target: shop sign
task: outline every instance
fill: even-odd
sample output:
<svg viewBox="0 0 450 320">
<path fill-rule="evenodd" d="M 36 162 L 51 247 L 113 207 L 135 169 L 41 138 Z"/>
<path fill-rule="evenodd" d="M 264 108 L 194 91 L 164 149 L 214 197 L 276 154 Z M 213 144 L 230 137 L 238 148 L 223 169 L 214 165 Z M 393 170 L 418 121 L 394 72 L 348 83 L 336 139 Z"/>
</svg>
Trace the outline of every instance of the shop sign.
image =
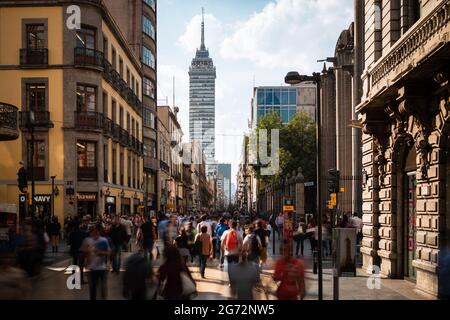
<svg viewBox="0 0 450 320">
<path fill-rule="evenodd" d="M 115 202 L 115 197 L 108 196 L 107 198 L 106 196 L 106 201 L 107 203 L 111 203 L 114 204 Z"/>
<path fill-rule="evenodd" d="M 77 196 L 78 201 L 93 201 L 93 202 L 97 201 L 97 195 L 94 193 L 90 193 L 82 194 L 78 193 Z"/>
<path fill-rule="evenodd" d="M 50 204 L 51 202 L 51 195 L 35 195 L 34 200 L 35 203 L 38 204 L 46 204 L 46 203 Z M 25 203 L 27 199 L 27 196 L 24 194 L 20 194 L 19 197 L 19 202 L 21 203 Z"/>
</svg>

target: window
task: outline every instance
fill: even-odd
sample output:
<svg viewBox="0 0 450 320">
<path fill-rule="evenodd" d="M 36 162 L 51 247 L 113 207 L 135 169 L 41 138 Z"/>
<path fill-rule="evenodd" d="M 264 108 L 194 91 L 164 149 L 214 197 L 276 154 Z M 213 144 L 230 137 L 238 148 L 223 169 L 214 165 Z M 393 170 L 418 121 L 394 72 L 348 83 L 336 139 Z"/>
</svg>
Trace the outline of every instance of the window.
<svg viewBox="0 0 450 320">
<path fill-rule="evenodd" d="M 111 45 L 112 56 L 111 60 L 112 68 L 115 70 L 117 70 L 117 64 L 116 49 L 112 46 Z"/>
<path fill-rule="evenodd" d="M 45 43 L 45 25 L 43 24 L 27 24 L 26 27 L 26 32 L 27 48 L 30 49 L 41 49 L 45 48 L 46 44 Z"/>
<path fill-rule="evenodd" d="M 131 86 L 132 86 L 130 82 L 131 82 L 131 74 L 129 69 L 127 66 L 127 78 L 126 80 L 129 87 L 131 88 Z"/>
<path fill-rule="evenodd" d="M 281 94 L 281 104 L 284 105 L 288 105 L 289 103 L 289 91 L 284 89 L 282 89 Z"/>
<path fill-rule="evenodd" d="M 136 120 L 136 131 L 135 138 L 139 140 L 140 135 L 139 134 L 139 124 Z"/>
<path fill-rule="evenodd" d="M 26 87 L 26 95 L 27 111 L 45 111 L 46 109 L 46 85 L 44 84 L 27 84 Z"/>
<path fill-rule="evenodd" d="M 139 90 L 140 92 L 139 86 L 139 82 L 140 81 L 136 80 L 136 94 L 139 99 L 140 99 L 140 93 Z"/>
<path fill-rule="evenodd" d="M 45 180 L 45 169 L 46 165 L 45 148 L 45 140 L 35 140 L 34 143 L 34 155 L 31 149 L 32 149 L 32 145 L 31 141 L 27 141 L 27 157 L 28 173 L 31 174 L 31 168 L 31 164 L 33 164 L 35 173 L 35 180 Z"/>
<path fill-rule="evenodd" d="M 144 125 L 147 127 L 151 127 L 149 128 L 155 129 L 155 117 L 153 113 L 150 109 L 146 108 L 144 108 L 144 112 L 143 116 L 144 120 Z"/>
<path fill-rule="evenodd" d="M 154 86 L 152 81 L 148 78 L 144 77 L 143 80 L 143 94 L 152 98 L 154 98 Z"/>
<path fill-rule="evenodd" d="M 113 146 L 112 151 L 112 171 L 113 169 L 112 183 L 115 184 L 117 183 L 117 153 L 116 148 L 117 147 Z"/>
<path fill-rule="evenodd" d="M 79 168 L 95 168 L 96 166 L 96 143 L 94 142 L 78 141 L 77 143 L 78 165 Z"/>
<path fill-rule="evenodd" d="M 77 111 L 82 111 L 95 112 L 96 110 L 96 88 L 91 86 L 84 85 L 78 84 L 77 87 Z"/>
<path fill-rule="evenodd" d="M 127 111 L 127 131 L 130 132 L 130 115 Z"/>
<path fill-rule="evenodd" d="M 122 129 L 124 126 L 124 110 L 122 106 L 120 106 L 119 117 L 119 124 Z"/>
<path fill-rule="evenodd" d="M 131 77 L 131 88 L 134 93 L 135 91 L 135 79 L 133 74 Z"/>
<path fill-rule="evenodd" d="M 155 61 L 154 56 L 150 49 L 144 46 L 143 47 L 143 52 L 142 57 L 143 63 L 144 63 L 149 66 L 153 68 L 155 68 Z"/>
<path fill-rule="evenodd" d="M 96 48 L 95 29 L 83 27 L 81 29 L 77 31 L 76 36 L 76 47 L 78 47 L 90 49 L 94 49 Z"/>
<path fill-rule="evenodd" d="M 144 0 L 144 3 L 151 7 L 154 11 L 155 9 L 155 0 Z"/>
<path fill-rule="evenodd" d="M 143 32 L 149 36 L 153 39 L 155 39 L 155 29 L 152 22 L 151 21 L 148 17 L 144 16 L 143 17 Z"/>
<path fill-rule="evenodd" d="M 119 73 L 121 78 L 123 79 L 124 73 L 124 69 L 123 60 L 119 55 Z"/>
<path fill-rule="evenodd" d="M 114 124 L 116 124 L 117 120 L 116 109 L 116 102 L 112 97 L 111 110 L 111 117 Z"/>
<path fill-rule="evenodd" d="M 289 104 L 292 105 L 297 105 L 297 93 L 296 89 L 290 89 L 289 92 Z"/>
<path fill-rule="evenodd" d="M 109 45 L 108 44 L 108 40 L 105 36 L 104 34 L 103 37 L 103 48 L 104 58 L 107 59 L 108 59 L 108 49 Z"/>
<path fill-rule="evenodd" d="M 280 105 L 281 99 L 281 90 L 279 89 L 274 89 L 274 93 L 273 102 L 274 105 Z"/>
<path fill-rule="evenodd" d="M 121 148 L 119 147 L 121 151 L 120 152 L 120 185 L 124 186 L 124 157 L 123 148 Z"/>
<path fill-rule="evenodd" d="M 103 100 L 102 103 L 103 101 L 102 105 L 103 103 L 102 112 L 105 117 L 109 116 L 108 115 L 108 96 L 106 92 L 103 92 L 103 96 L 102 98 Z"/>
<path fill-rule="evenodd" d="M 103 156 L 104 158 L 103 168 L 104 166 L 104 182 L 107 183 L 108 183 L 108 146 L 106 143 L 104 146 Z"/>
<path fill-rule="evenodd" d="M 268 105 L 272 105 L 273 103 L 273 89 L 266 89 L 265 92 L 266 92 L 265 97 L 265 104 Z"/>
<path fill-rule="evenodd" d="M 130 188 L 131 186 L 131 155 L 132 154 L 128 153 L 127 164 L 127 184 Z"/>
<path fill-rule="evenodd" d="M 135 137 L 135 121 L 132 117 L 131 125 L 132 123 L 131 132 L 130 134 L 134 137 Z"/>
</svg>

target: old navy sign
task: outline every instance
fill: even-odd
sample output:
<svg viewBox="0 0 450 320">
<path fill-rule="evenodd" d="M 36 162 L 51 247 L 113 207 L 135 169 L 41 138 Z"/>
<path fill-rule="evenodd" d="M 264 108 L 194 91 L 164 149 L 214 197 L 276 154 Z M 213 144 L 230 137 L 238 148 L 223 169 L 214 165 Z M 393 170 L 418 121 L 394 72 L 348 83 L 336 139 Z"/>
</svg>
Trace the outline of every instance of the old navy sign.
<svg viewBox="0 0 450 320">
<path fill-rule="evenodd" d="M 35 195 L 34 198 L 34 202 L 37 203 L 51 203 L 51 195 Z M 26 202 L 26 198 L 27 199 L 26 195 L 20 195 L 19 198 L 20 202 Z"/>
</svg>

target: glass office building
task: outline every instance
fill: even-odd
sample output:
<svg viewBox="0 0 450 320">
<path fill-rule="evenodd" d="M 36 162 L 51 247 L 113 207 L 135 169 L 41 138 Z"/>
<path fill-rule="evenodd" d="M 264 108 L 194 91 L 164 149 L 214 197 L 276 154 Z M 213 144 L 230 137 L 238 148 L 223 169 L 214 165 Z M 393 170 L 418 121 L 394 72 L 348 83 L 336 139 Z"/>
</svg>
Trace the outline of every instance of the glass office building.
<svg viewBox="0 0 450 320">
<path fill-rule="evenodd" d="M 256 115 L 256 119 L 273 112 L 275 112 L 279 114 L 283 122 L 286 123 L 296 114 L 297 110 L 297 87 L 259 87 L 255 88 L 256 94 L 256 109 L 255 107 Z"/>
</svg>

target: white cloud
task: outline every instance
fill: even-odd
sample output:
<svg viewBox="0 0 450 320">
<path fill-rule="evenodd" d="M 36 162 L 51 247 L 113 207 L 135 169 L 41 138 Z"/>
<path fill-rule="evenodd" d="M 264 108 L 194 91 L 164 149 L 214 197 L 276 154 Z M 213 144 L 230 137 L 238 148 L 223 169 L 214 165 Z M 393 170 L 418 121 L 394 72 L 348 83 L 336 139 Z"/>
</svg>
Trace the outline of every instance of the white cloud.
<svg viewBox="0 0 450 320">
<path fill-rule="evenodd" d="M 269 69 L 294 67 L 303 69 L 301 71 L 309 72 L 313 71 L 315 61 L 323 56 L 323 47 L 333 48 L 328 54 L 329 56 L 335 51 L 333 47 L 341 30 L 347 28 L 352 19 L 351 0 L 277 0 L 266 5 L 261 12 L 253 14 L 247 21 L 236 23 L 233 32 L 225 38 L 221 45 L 220 51 L 222 58 L 236 60 L 243 59 L 254 63 L 258 66 Z"/>
<path fill-rule="evenodd" d="M 184 33 L 180 36 L 177 42 L 177 45 L 183 48 L 190 53 L 195 53 L 196 49 L 200 47 L 201 39 L 201 27 L 202 15 L 196 15 L 190 20 L 186 26 Z M 213 14 L 205 14 L 205 44 L 207 48 L 214 48 L 218 47 L 223 40 L 225 36 L 225 27 L 221 21 L 216 18 Z"/>
</svg>

